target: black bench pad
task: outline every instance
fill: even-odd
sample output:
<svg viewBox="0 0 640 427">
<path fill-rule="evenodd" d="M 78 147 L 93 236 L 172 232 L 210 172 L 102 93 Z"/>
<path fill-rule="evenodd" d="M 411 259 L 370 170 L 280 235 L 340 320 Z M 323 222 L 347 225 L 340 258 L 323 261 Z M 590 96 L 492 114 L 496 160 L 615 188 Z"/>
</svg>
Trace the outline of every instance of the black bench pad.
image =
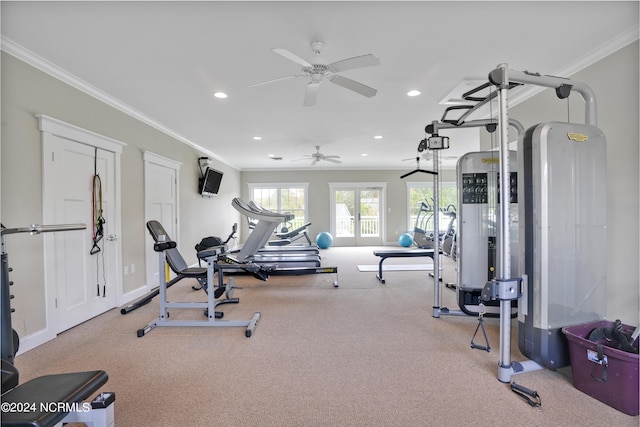
<svg viewBox="0 0 640 427">
<path fill-rule="evenodd" d="M 64 402 L 81 402 L 88 398 L 109 380 L 106 371 L 87 371 L 70 373 L 47 375 L 36 378 L 20 385 L 2 396 L 2 401 L 19 404 L 34 404 L 36 410 L 32 412 L 2 412 L 2 426 L 32 426 L 36 427 L 47 426 L 53 426 L 61 421 L 69 413 L 65 411 L 47 412 L 41 410 L 41 403 L 49 405 L 53 403 Z"/>
<path fill-rule="evenodd" d="M 383 269 L 382 265 L 385 259 L 389 258 L 410 257 L 429 257 L 433 259 L 434 253 L 433 249 L 395 249 L 391 250 L 377 250 L 373 252 L 374 255 L 380 257 L 381 259 L 379 263 L 378 275 L 376 276 L 381 283 L 385 283 L 385 279 L 383 277 Z"/>
</svg>

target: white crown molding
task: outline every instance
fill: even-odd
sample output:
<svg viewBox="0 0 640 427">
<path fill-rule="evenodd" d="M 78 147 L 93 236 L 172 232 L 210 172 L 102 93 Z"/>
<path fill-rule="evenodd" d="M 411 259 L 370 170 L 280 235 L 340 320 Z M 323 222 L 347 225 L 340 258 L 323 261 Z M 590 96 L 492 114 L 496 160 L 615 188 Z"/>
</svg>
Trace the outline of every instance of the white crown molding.
<svg viewBox="0 0 640 427">
<path fill-rule="evenodd" d="M 622 48 L 634 42 L 640 38 L 640 26 L 636 26 L 605 43 L 599 46 L 573 63 L 553 73 L 554 76 L 565 77 L 569 77 L 608 56 Z M 518 94 L 511 97 L 509 102 L 512 107 L 522 102 L 540 92 L 545 88 L 537 86 L 530 86 L 526 89 L 518 92 Z"/>
<path fill-rule="evenodd" d="M 636 26 L 599 46 L 573 63 L 561 69 L 560 69 L 549 75 L 561 77 L 569 77 L 617 51 L 622 48 L 640 39 L 640 26 Z M 539 86 L 529 85 L 522 87 L 514 88 L 509 95 L 509 106 L 513 107 L 523 102 L 544 90 L 546 88 Z M 489 118 L 492 114 L 495 118 L 497 111 L 494 107 L 493 111 L 488 104 L 477 110 L 474 114 L 474 119 L 484 119 Z M 531 72 L 536 70 L 527 70 Z"/>
<path fill-rule="evenodd" d="M 0 49 L 10 55 L 84 93 L 120 111 L 141 122 L 146 124 L 175 139 L 234 168 L 239 170 L 239 168 L 220 156 L 186 138 L 108 94 L 32 52 L 3 35 L 0 40 Z"/>
</svg>

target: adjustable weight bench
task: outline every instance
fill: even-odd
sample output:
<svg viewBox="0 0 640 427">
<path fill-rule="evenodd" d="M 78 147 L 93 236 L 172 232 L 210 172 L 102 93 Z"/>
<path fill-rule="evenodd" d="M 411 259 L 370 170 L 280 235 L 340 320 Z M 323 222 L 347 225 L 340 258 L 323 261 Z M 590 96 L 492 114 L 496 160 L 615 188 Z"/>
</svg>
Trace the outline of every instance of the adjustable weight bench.
<svg viewBox="0 0 640 427">
<path fill-rule="evenodd" d="M 377 250 L 372 253 L 381 258 L 379 262 L 378 273 L 376 276 L 379 281 L 384 284 L 385 280 L 383 277 L 383 263 L 387 258 L 391 258 L 422 257 L 429 257 L 433 259 L 434 255 L 434 249 L 398 249 L 396 250 Z"/>
<path fill-rule="evenodd" d="M 163 326 L 194 327 L 202 326 L 213 327 L 246 327 L 245 336 L 250 338 L 262 314 L 257 311 L 251 320 L 215 320 L 223 318 L 223 313 L 214 311 L 217 304 L 213 290 L 214 274 L 218 274 L 218 289 L 225 289 L 222 271 L 227 265 L 217 262 L 217 257 L 222 256 L 221 247 L 213 247 L 199 252 L 206 260 L 208 266 L 205 270 L 208 289 L 206 302 L 168 302 L 167 297 L 167 291 L 168 285 L 165 266 L 168 252 L 176 250 L 176 242 L 170 240 L 159 221 L 151 220 L 146 224 L 155 241 L 153 248 L 159 255 L 159 285 L 158 289 L 160 301 L 160 314 L 158 318 L 137 331 L 137 336 L 142 337 L 156 327 Z M 182 309 L 204 308 L 206 320 L 169 320 L 169 308 Z"/>
<path fill-rule="evenodd" d="M 207 267 L 189 267 L 181 254 L 177 248 L 173 247 L 165 250 L 165 258 L 167 264 L 176 276 L 166 283 L 166 290 L 184 278 L 192 278 L 198 281 L 200 287 L 193 287 L 194 290 L 202 289 L 206 292 L 213 290 L 215 299 L 219 298 L 226 292 L 228 298 L 217 301 L 216 305 L 231 303 L 238 303 L 239 299 L 231 297 L 227 288 L 223 287 L 214 288 L 214 286 L 208 287 L 207 278 Z M 123 315 L 135 310 L 148 303 L 154 298 L 160 294 L 160 288 L 158 287 L 142 297 L 120 310 Z M 147 223 L 147 228 L 155 242 L 158 242 L 159 236 L 163 236 L 167 241 L 171 240 L 162 225 L 157 220 L 152 220 Z M 226 244 L 220 246 L 207 248 L 202 251 L 204 260 L 207 256 L 217 255 L 227 250 Z"/>
<path fill-rule="evenodd" d="M 114 426 L 114 409 L 115 393 L 100 393 L 90 402 L 82 402 L 93 394 L 109 380 L 106 371 L 93 371 L 66 373 L 41 376 L 26 382 L 10 390 L 2 395 L 3 410 L 2 415 L 2 426 L 31 426 L 38 427 L 63 425 L 61 423 L 85 423 L 89 426 L 98 427 Z M 3 359 L 3 384 L 6 375 L 18 375 L 17 370 L 9 372 L 12 365 Z"/>
</svg>

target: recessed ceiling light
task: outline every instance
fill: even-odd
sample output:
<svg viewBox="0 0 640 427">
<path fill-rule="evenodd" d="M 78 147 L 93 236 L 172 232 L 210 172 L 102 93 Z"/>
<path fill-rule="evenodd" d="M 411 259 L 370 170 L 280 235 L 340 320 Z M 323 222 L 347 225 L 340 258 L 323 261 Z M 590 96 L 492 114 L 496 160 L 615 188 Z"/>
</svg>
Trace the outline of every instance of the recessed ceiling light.
<svg viewBox="0 0 640 427">
<path fill-rule="evenodd" d="M 408 96 L 413 97 L 421 95 L 421 91 L 417 90 L 410 90 L 407 94 Z"/>
<path fill-rule="evenodd" d="M 365 157 L 369 155 L 366 153 L 361 154 L 362 157 Z"/>
<path fill-rule="evenodd" d="M 254 136 L 253 139 L 254 140 L 258 141 L 263 139 L 261 138 L 263 137 L 258 136 Z"/>
<path fill-rule="evenodd" d="M 372 138 L 379 140 L 384 138 L 383 137 L 382 135 L 381 135 L 377 135 Z"/>
<path fill-rule="evenodd" d="M 220 99 L 224 99 L 227 98 L 228 95 L 226 93 L 222 92 L 216 92 L 212 95 L 215 97 Z"/>
</svg>

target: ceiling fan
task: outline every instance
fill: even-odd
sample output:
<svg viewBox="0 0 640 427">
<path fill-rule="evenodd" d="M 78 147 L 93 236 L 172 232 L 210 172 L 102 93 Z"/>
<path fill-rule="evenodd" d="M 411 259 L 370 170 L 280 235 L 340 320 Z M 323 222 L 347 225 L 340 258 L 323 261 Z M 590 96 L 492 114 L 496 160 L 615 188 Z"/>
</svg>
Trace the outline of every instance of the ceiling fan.
<svg viewBox="0 0 640 427">
<path fill-rule="evenodd" d="M 292 160 L 294 161 L 305 160 L 312 160 L 311 164 L 312 166 L 316 164 L 321 161 L 326 161 L 338 164 L 342 163 L 340 162 L 340 156 L 336 155 L 326 155 L 320 152 L 320 146 L 316 146 L 316 152 L 308 155 L 305 155 L 303 159 Z"/>
<path fill-rule="evenodd" d="M 272 48 L 274 52 L 296 63 L 301 66 L 302 74 L 288 76 L 250 85 L 249 88 L 282 80 L 300 77 L 310 77 L 310 81 L 307 86 L 303 103 L 304 106 L 310 106 L 315 105 L 320 84 L 326 79 L 335 84 L 367 97 L 372 97 L 376 95 L 377 90 L 358 82 L 340 75 L 336 73 L 348 70 L 379 65 L 381 60 L 370 54 L 354 57 L 330 63 L 320 56 L 325 43 L 321 41 L 314 41 L 310 45 L 315 56 L 312 60 L 308 61 L 285 49 L 279 48 Z"/>
</svg>

